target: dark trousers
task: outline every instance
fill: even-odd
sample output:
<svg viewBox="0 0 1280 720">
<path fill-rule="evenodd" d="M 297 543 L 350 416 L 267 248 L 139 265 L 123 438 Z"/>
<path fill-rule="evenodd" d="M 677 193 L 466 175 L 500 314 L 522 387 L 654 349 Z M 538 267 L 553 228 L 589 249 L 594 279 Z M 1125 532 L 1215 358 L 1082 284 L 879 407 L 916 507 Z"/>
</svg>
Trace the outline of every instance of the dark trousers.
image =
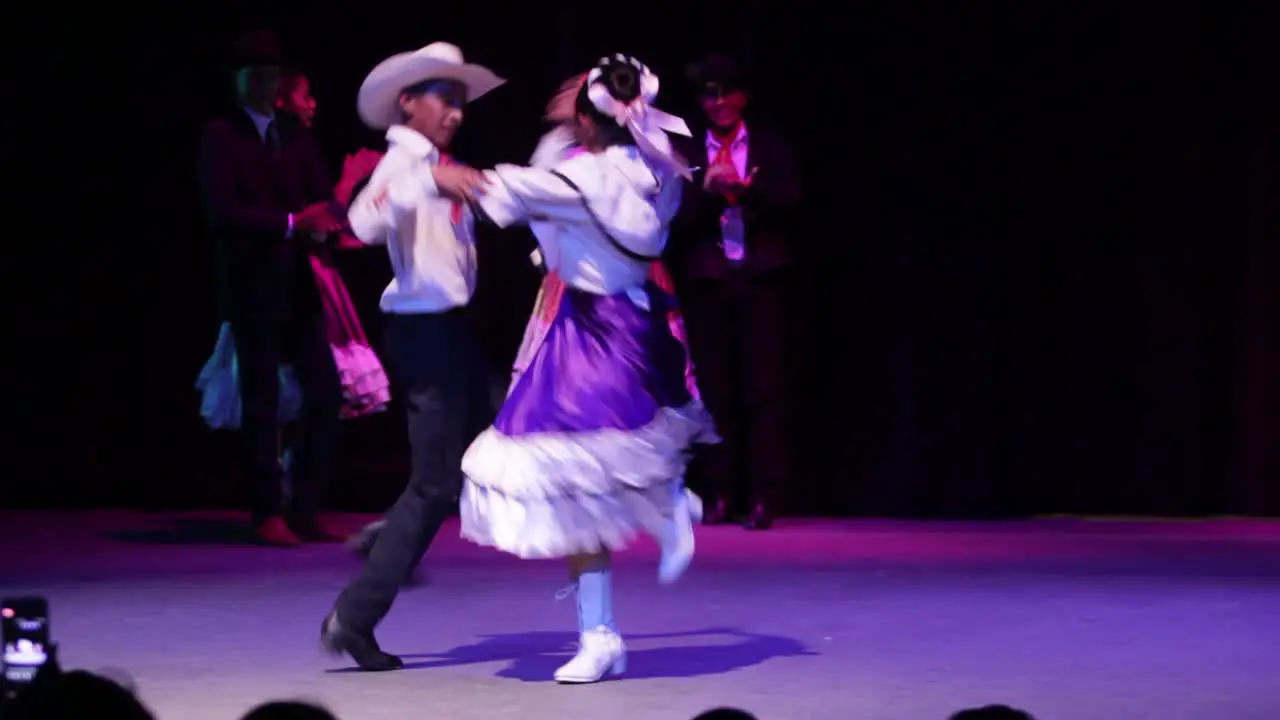
<svg viewBox="0 0 1280 720">
<path fill-rule="evenodd" d="M 330 486 L 336 457 L 342 390 L 335 363 L 325 332 L 323 316 L 318 311 L 287 321 L 273 321 L 247 312 L 231 319 L 231 329 L 236 348 L 242 411 L 241 433 L 252 486 L 251 512 L 255 524 L 277 515 L 305 524 L 313 522 Z M 279 367 L 282 362 L 291 363 L 302 393 L 303 403 L 296 433 L 290 507 L 285 507 L 282 488 L 283 470 L 280 463 Z"/>
<path fill-rule="evenodd" d="M 366 560 L 360 575 L 340 594 L 335 608 L 344 626 L 359 632 L 370 631 L 386 615 L 406 577 L 418 565 L 451 510 L 462 485 L 461 459 L 470 442 L 493 421 L 494 411 L 490 371 L 471 335 L 465 310 L 435 314 L 387 315 L 385 329 L 391 371 L 400 388 L 399 395 L 406 407 L 411 459 L 410 482 L 384 518 L 386 522 Z"/>
<path fill-rule="evenodd" d="M 752 277 L 737 269 L 723 279 L 693 279 L 683 286 L 680 299 L 700 390 L 724 443 L 702 448 L 702 471 L 711 491 L 728 504 L 736 504 L 746 494 L 752 503 L 775 503 L 789 476 L 788 439 L 786 435 L 785 316 L 786 309 L 785 276 L 781 274 Z"/>
</svg>

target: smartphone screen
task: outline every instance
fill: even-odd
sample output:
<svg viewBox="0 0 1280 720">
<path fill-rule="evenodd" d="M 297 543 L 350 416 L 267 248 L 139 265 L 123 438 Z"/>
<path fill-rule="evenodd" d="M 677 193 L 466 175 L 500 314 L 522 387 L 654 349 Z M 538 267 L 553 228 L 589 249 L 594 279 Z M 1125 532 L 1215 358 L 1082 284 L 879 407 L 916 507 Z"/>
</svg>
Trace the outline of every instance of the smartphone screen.
<svg viewBox="0 0 1280 720">
<path fill-rule="evenodd" d="M 0 601 L 0 622 L 2 622 L 4 683 L 6 694 L 14 694 L 34 679 L 36 674 L 48 659 L 49 637 L 49 619 L 47 600 L 36 597 L 10 598 Z"/>
</svg>

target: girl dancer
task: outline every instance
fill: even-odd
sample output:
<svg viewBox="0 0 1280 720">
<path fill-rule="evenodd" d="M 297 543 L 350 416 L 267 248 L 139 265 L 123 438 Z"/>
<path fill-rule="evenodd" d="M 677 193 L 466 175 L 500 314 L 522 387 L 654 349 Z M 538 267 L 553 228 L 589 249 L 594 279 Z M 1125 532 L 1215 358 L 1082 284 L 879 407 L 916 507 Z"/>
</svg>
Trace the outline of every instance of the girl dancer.
<svg viewBox="0 0 1280 720">
<path fill-rule="evenodd" d="M 576 98 L 586 81 L 588 73 L 583 73 L 566 81 L 548 106 L 545 119 L 557 123 L 556 129 L 544 136 L 530 163 L 535 167 L 550 168 L 563 159 L 585 152 L 573 137 L 574 106 Z M 547 269 L 540 251 L 535 251 L 530 259 L 545 272 L 535 304 L 513 367 L 512 388 L 524 372 L 558 312 L 566 285 L 558 274 Z M 668 320 L 672 333 L 684 346 L 686 354 L 685 380 L 690 393 L 699 398 L 694 370 L 681 315 L 678 306 L 673 305 Z M 661 261 L 654 261 L 650 267 L 650 280 L 671 297 L 675 297 L 674 282 Z M 532 223 L 536 231 L 555 232 L 547 223 Z"/>
<path fill-rule="evenodd" d="M 624 670 L 626 652 L 613 620 L 609 571 L 611 551 L 621 549 L 639 530 L 654 534 L 662 549 L 659 580 L 671 583 L 685 570 L 693 555 L 693 519 L 700 515 L 700 501 L 684 488 L 682 479 L 692 444 L 718 441 L 707 413 L 685 385 L 686 354 L 666 322 L 673 300 L 648 279 L 649 267 L 662 252 L 688 170 L 674 155 L 664 130 L 688 135 L 686 124 L 649 106 L 658 91 L 658 78 L 636 60 L 620 55 L 603 59 L 576 95 L 573 133 L 585 152 L 541 169 L 500 166 L 487 174 L 490 184 L 478 205 L 499 226 L 530 220 L 547 264 L 567 285 L 553 321 L 495 421 L 469 448 L 462 463 L 467 480 L 461 498 L 462 536 L 525 558 L 566 558 L 576 585 L 581 638 L 579 654 L 554 674 L 559 683 L 589 683 Z"/>
</svg>

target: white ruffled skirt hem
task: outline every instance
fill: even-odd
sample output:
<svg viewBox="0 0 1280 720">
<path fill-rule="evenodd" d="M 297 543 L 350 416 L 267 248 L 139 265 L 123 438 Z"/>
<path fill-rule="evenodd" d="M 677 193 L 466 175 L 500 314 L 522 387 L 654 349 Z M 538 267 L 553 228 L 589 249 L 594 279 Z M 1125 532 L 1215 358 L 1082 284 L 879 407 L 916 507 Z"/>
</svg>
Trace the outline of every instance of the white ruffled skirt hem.
<svg viewBox="0 0 1280 720">
<path fill-rule="evenodd" d="M 695 516 L 700 515 L 701 500 L 684 487 L 683 479 L 693 444 L 717 442 L 708 413 L 696 400 L 681 408 L 662 408 L 651 422 L 634 430 L 603 429 L 568 433 L 534 433 L 509 437 L 490 427 L 475 440 L 463 459 L 463 471 L 467 478 L 461 498 L 461 535 L 467 540 L 527 559 L 550 559 L 624 548 L 641 532 L 657 535 L 668 529 L 675 502 L 683 495 L 691 503 Z"/>
</svg>

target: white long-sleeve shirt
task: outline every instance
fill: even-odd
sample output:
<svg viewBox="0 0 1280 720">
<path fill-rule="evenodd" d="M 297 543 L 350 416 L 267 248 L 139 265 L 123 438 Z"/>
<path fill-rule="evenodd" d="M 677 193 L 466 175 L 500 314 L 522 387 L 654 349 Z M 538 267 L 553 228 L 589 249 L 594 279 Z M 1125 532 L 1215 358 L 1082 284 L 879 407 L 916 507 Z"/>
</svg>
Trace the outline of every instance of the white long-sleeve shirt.
<svg viewBox="0 0 1280 720">
<path fill-rule="evenodd" d="M 649 262 L 635 260 L 619 249 L 596 226 L 597 219 L 617 242 L 636 255 L 655 257 L 662 254 L 669 232 L 668 226 L 680 202 L 681 178 L 653 169 L 634 147 L 614 146 L 601 153 L 586 153 L 555 163 L 553 167 L 522 167 L 502 165 L 487 173 L 491 183 L 479 201 L 480 208 L 502 228 L 523 221 L 530 221 L 548 269 L 557 272 L 567 285 L 592 293 L 610 295 L 642 287 L 648 280 Z M 553 169 L 571 180 L 580 192 L 553 173 Z M 591 207 L 591 214 L 583 207 L 583 197 Z"/>
<path fill-rule="evenodd" d="M 392 126 L 386 134 L 390 148 L 373 173 L 369 182 L 352 203 L 348 217 L 354 235 L 366 244 L 387 246 L 395 277 L 383 293 L 380 305 L 384 312 L 396 314 L 437 313 L 468 305 L 473 295 L 476 281 L 476 246 L 473 214 L 470 209 L 439 195 L 432 172 L 433 167 L 440 162 L 440 152 L 425 136 L 405 126 Z"/>
</svg>

